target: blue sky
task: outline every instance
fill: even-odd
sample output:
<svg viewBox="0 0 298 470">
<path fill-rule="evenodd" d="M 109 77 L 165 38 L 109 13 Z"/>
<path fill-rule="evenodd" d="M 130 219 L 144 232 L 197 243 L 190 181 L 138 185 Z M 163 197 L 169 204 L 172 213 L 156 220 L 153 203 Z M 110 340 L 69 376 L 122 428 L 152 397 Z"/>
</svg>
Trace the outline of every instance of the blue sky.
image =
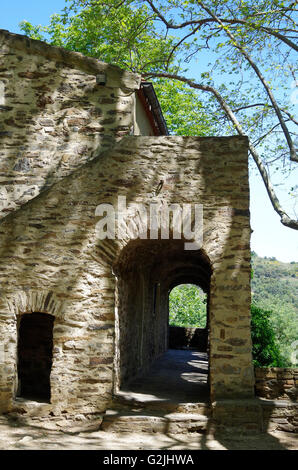
<svg viewBox="0 0 298 470">
<path fill-rule="evenodd" d="M 285 227 L 280 223 L 279 218 L 272 207 L 263 184 L 260 177 L 256 171 L 251 171 L 250 181 L 251 195 L 251 223 L 253 231 L 251 243 L 251 248 L 261 256 L 273 256 L 282 261 L 298 261 L 298 232 Z M 53 0 L 49 1 L 35 0 L 14 0 L 6 1 L 2 0 L 0 7 L 0 29 L 6 29 L 12 32 L 21 33 L 18 26 L 21 20 L 27 20 L 35 24 L 40 24 L 44 25 L 48 24 L 50 15 L 54 13 L 58 13 L 65 7 L 65 0 Z M 285 190 L 278 192 L 278 196 L 285 209 L 292 207 L 290 197 Z M 298 167 L 287 183 L 287 187 L 298 183 Z"/>
</svg>

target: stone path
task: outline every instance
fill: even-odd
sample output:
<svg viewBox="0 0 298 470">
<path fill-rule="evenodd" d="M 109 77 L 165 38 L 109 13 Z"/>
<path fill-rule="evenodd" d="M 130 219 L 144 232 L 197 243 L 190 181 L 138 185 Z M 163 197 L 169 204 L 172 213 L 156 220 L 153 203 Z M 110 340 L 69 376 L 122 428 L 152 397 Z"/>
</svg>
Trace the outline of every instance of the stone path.
<svg viewBox="0 0 298 470">
<path fill-rule="evenodd" d="M 206 432 L 209 427 L 209 418 L 211 411 L 208 399 L 208 363 L 206 353 L 190 350 L 169 350 L 152 365 L 145 375 L 140 377 L 121 389 L 115 396 L 112 404 L 105 414 L 101 429 L 106 431 L 121 432 L 125 431 L 170 434 L 178 434 L 186 432 Z"/>
<path fill-rule="evenodd" d="M 82 432 L 78 427 L 70 425 L 64 427 L 64 431 L 59 430 L 55 424 L 50 422 L 46 423 L 34 418 L 26 422 L 25 417 L 1 416 L 0 421 L 0 449 L 31 450 L 181 450 L 185 449 L 194 450 L 204 449 L 215 450 L 270 450 L 287 449 L 298 450 L 297 435 L 279 431 L 253 435 L 219 433 L 209 429 L 197 428 L 194 432 L 172 433 L 169 427 L 165 432 L 138 432 L 135 426 L 129 426 L 129 418 L 124 428 L 125 432 L 112 432 L 108 425 L 106 430 L 99 430 L 99 424 L 91 429 Z M 119 405 L 123 407 L 132 405 L 142 410 L 159 410 L 164 409 L 170 414 L 179 404 L 180 412 L 193 412 L 189 407 L 201 409 L 200 413 L 204 413 L 204 407 L 208 407 L 208 392 L 207 377 L 208 365 L 206 355 L 195 351 L 184 351 L 170 350 L 155 363 L 146 376 L 133 382 L 118 394 Z"/>
<path fill-rule="evenodd" d="M 207 354 L 191 350 L 169 350 L 159 358 L 148 371 L 146 375 L 134 381 L 130 384 L 122 388 L 118 395 L 124 397 L 146 402 L 149 400 L 164 402 L 170 401 L 179 403 L 184 402 L 192 403 L 203 402 L 208 402 L 208 386 L 207 382 L 208 366 Z"/>
</svg>

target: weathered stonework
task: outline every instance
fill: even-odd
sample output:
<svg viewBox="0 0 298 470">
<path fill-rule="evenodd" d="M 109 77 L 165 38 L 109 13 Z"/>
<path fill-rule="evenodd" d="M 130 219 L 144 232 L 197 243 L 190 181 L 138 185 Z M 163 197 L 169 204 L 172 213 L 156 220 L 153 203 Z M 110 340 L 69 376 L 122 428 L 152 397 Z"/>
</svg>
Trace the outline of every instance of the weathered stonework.
<svg viewBox="0 0 298 470">
<path fill-rule="evenodd" d="M 284 400 L 297 401 L 298 393 L 298 369 L 288 368 L 280 368 L 272 367 L 270 368 L 255 368 L 255 375 L 256 381 L 255 385 L 256 389 L 256 395 L 263 398 L 277 400 Z"/>
<path fill-rule="evenodd" d="M 24 36 L 12 34 L 0 29 L 0 138 L 1 142 L 0 155 L 0 217 L 5 216 L 84 164 L 115 144 L 123 135 L 134 133 L 134 95 L 140 84 L 140 76 L 65 49 L 50 46 L 40 41 L 30 40 Z"/>
<path fill-rule="evenodd" d="M 111 150 L 84 166 L 84 171 L 78 170 L 3 220 L 0 232 L 1 259 L 0 268 L 1 299 L 0 310 L 1 340 L 4 344 L 6 361 L 2 366 L 1 383 L 1 410 L 13 409 L 17 386 L 16 367 L 17 315 L 38 311 L 55 315 L 51 402 L 53 413 L 77 410 L 88 412 L 104 411 L 115 387 L 147 365 L 167 348 L 167 308 L 166 295 L 171 285 L 183 279 L 196 280 L 209 292 L 210 326 L 210 375 L 211 397 L 252 397 L 254 384 L 251 357 L 250 319 L 250 270 L 247 168 L 247 139 L 237 137 L 225 138 L 140 137 L 126 137 Z M 127 202 L 199 202 L 204 206 L 204 242 L 202 250 L 195 252 L 185 252 L 182 240 L 97 240 L 95 208 L 102 202 L 116 204 L 118 194 L 127 195 Z M 158 280 L 160 284 L 160 305 L 158 314 L 152 315 L 152 287 Z M 154 191 L 161 179 L 166 182 L 162 191 L 156 196 Z M 114 371 L 115 325 L 116 310 L 116 362 Z M 135 312 L 132 318 L 129 308 L 135 304 Z"/>
<path fill-rule="evenodd" d="M 168 292 L 176 285 L 187 282 L 199 284 L 208 296 L 209 362 L 210 401 L 225 398 L 251 398 L 254 394 L 254 376 L 251 353 L 250 315 L 250 239 L 248 169 L 248 143 L 245 137 L 208 138 L 186 137 L 151 137 L 127 135 L 132 133 L 134 92 L 139 86 L 139 77 L 90 58 L 1 31 L 0 36 L 2 57 L 0 79 L 4 92 L 0 109 L 3 115 L 0 125 L 2 167 L 0 171 L 2 210 L 0 236 L 0 412 L 24 410 L 34 414 L 46 415 L 103 413 L 111 401 L 113 393 L 139 373 L 146 371 L 150 364 L 168 348 Z M 118 195 L 126 196 L 127 204 L 142 203 L 147 210 L 151 204 L 203 204 L 203 244 L 200 250 L 186 251 L 183 239 L 133 239 L 129 237 L 100 240 L 98 236 L 96 209 L 100 204 L 111 204 L 117 210 Z M 33 405 L 18 399 L 18 342 L 20 317 L 33 313 L 54 316 L 50 403 Z M 137 224 L 137 213 L 132 209 L 129 222 Z"/>
<path fill-rule="evenodd" d="M 202 352 L 207 352 L 208 342 L 208 328 L 202 328 L 188 327 L 188 328 L 173 326 L 169 326 L 169 348 L 172 349 L 188 348 L 195 349 Z"/>
<path fill-rule="evenodd" d="M 212 416 L 213 422 L 217 431 L 224 430 L 230 432 L 236 431 L 240 433 L 250 433 L 274 431 L 298 432 L 298 406 L 297 402 L 293 402 L 286 400 L 264 400 L 255 398 L 248 400 L 220 400 L 212 404 Z"/>
</svg>

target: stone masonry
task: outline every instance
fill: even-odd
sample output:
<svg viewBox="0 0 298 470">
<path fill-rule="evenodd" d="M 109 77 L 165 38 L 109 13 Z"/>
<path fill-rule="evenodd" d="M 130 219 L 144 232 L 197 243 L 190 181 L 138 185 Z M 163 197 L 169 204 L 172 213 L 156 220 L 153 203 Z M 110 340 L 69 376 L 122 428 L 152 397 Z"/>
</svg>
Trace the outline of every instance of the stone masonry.
<svg viewBox="0 0 298 470">
<path fill-rule="evenodd" d="M 50 46 L 40 41 L 30 40 L 24 36 L 13 34 L 0 30 L 0 137 L 1 141 L 0 156 L 0 217 L 6 215 L 51 186 L 55 182 L 69 174 L 111 146 L 125 134 L 133 133 L 133 106 L 134 94 L 140 84 L 140 77 L 81 54 Z"/>
<path fill-rule="evenodd" d="M 297 394 L 298 376 L 298 368 L 283 368 L 271 367 L 269 368 L 255 368 L 256 388 L 256 395 L 268 399 L 297 401 L 298 393 Z"/>
<path fill-rule="evenodd" d="M 141 83 L 138 76 L 89 58 L 6 32 L 1 32 L 0 87 L 5 91 L 1 95 L 1 187 L 2 219 L 0 230 L 0 412 L 19 410 L 18 344 L 20 317 L 33 313 L 54 316 L 52 366 L 50 379 L 51 399 L 40 408 L 44 414 L 101 413 L 107 409 L 115 391 L 149 366 L 168 346 L 168 291 L 181 282 L 198 283 L 208 295 L 209 359 L 210 400 L 226 398 L 252 398 L 254 394 L 254 375 L 251 353 L 250 318 L 250 235 L 248 171 L 248 140 L 244 137 L 201 138 L 197 137 L 150 137 L 133 135 L 132 96 Z M 183 239 L 99 239 L 97 229 L 100 218 L 95 211 L 100 204 L 110 204 L 116 209 L 119 195 L 126 197 L 127 205 L 142 203 L 147 210 L 150 204 L 203 204 L 203 247 L 196 251 L 185 251 Z M 130 223 L 137 224 L 139 219 L 135 211 L 130 210 Z"/>
<path fill-rule="evenodd" d="M 84 171 L 78 170 L 3 220 L 0 231 L 1 261 L 0 265 L 1 301 L 0 307 L 1 339 L 4 344 L 6 362 L 2 365 L 1 384 L 1 409 L 12 408 L 16 390 L 16 360 L 17 318 L 21 313 L 44 312 L 55 316 L 53 360 L 51 379 L 53 409 L 103 410 L 111 397 L 114 382 L 115 310 L 116 305 L 122 326 L 120 333 L 125 338 L 126 352 L 122 352 L 124 364 L 127 353 L 131 360 L 143 353 L 142 362 L 151 361 L 166 348 L 166 338 L 154 347 L 146 348 L 153 329 L 166 331 L 165 311 L 152 318 L 147 292 L 150 287 L 150 272 L 154 258 L 151 250 L 157 250 L 158 262 L 161 253 L 159 245 L 152 247 L 152 240 L 97 240 L 95 230 L 98 219 L 95 215 L 96 206 L 103 202 L 116 204 L 117 194 L 127 195 L 128 202 L 152 201 L 185 202 L 198 201 L 204 205 L 204 239 L 203 252 L 207 253 L 212 272 L 210 282 L 210 375 L 212 396 L 251 396 L 253 392 L 253 371 L 251 359 L 250 318 L 249 300 L 250 292 L 250 273 L 247 171 L 247 142 L 245 138 L 125 137 L 110 151 L 84 166 Z M 189 275 L 198 276 L 196 262 L 200 264 L 200 253 L 184 252 L 183 245 L 173 246 L 171 241 L 162 240 L 163 257 L 173 261 L 166 264 L 171 271 L 172 282 L 186 268 Z M 143 293 L 136 308 L 141 305 L 142 313 L 137 310 L 131 321 L 126 308 L 129 285 L 128 267 L 135 282 L 142 282 L 135 272 L 143 272 Z M 136 267 L 131 261 L 127 267 L 118 267 L 124 248 L 138 241 L 139 245 L 132 253 L 138 253 Z M 137 333 L 136 327 L 148 332 L 143 338 L 143 347 L 126 342 Z M 156 271 L 162 285 L 162 292 L 168 288 L 164 280 L 169 280 L 169 271 Z M 153 192 L 160 180 L 170 181 L 157 197 Z M 135 289 L 140 292 L 140 284 L 134 284 L 134 293 L 130 292 L 130 306 L 135 297 Z M 123 344 L 120 336 L 117 340 L 121 351 Z M 232 170 L 234 177 L 232 182 L 229 176 Z M 175 184 L 171 183 L 174 174 Z"/>
</svg>

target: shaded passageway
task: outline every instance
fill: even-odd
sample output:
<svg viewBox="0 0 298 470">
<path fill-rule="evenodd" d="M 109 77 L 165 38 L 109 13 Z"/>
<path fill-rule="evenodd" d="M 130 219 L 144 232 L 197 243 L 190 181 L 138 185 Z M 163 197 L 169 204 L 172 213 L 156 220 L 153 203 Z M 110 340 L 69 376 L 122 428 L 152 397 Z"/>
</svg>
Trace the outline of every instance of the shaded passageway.
<svg viewBox="0 0 298 470">
<path fill-rule="evenodd" d="M 149 368 L 123 386 L 115 393 L 111 406 L 106 412 L 101 426 L 101 430 L 119 432 L 140 432 L 152 433 L 161 432 L 165 434 L 191 432 L 206 432 L 211 411 L 209 400 L 209 387 L 207 382 L 208 374 L 208 365 L 207 354 L 192 350 L 174 350 L 170 349 L 157 358 Z"/>
<path fill-rule="evenodd" d="M 175 392 L 174 401 L 207 401 L 209 395 L 208 370 L 208 359 L 206 354 L 188 350 L 169 351 L 169 294 L 174 287 L 184 283 L 199 285 L 207 295 L 206 314 L 208 325 L 210 279 L 211 275 L 211 267 L 207 256 L 201 249 L 193 252 L 184 250 L 184 240 L 133 240 L 123 250 L 113 271 L 117 277 L 116 330 L 115 393 L 122 392 L 140 393 L 171 401 L 171 393 Z"/>
<path fill-rule="evenodd" d="M 138 402 L 155 401 L 169 401 L 179 403 L 188 403 L 207 402 L 209 395 L 207 379 L 208 379 L 208 359 L 206 353 L 199 352 L 192 350 L 169 350 L 158 358 L 143 376 L 134 380 L 129 384 L 123 387 L 117 395 L 130 400 L 137 400 Z"/>
</svg>

